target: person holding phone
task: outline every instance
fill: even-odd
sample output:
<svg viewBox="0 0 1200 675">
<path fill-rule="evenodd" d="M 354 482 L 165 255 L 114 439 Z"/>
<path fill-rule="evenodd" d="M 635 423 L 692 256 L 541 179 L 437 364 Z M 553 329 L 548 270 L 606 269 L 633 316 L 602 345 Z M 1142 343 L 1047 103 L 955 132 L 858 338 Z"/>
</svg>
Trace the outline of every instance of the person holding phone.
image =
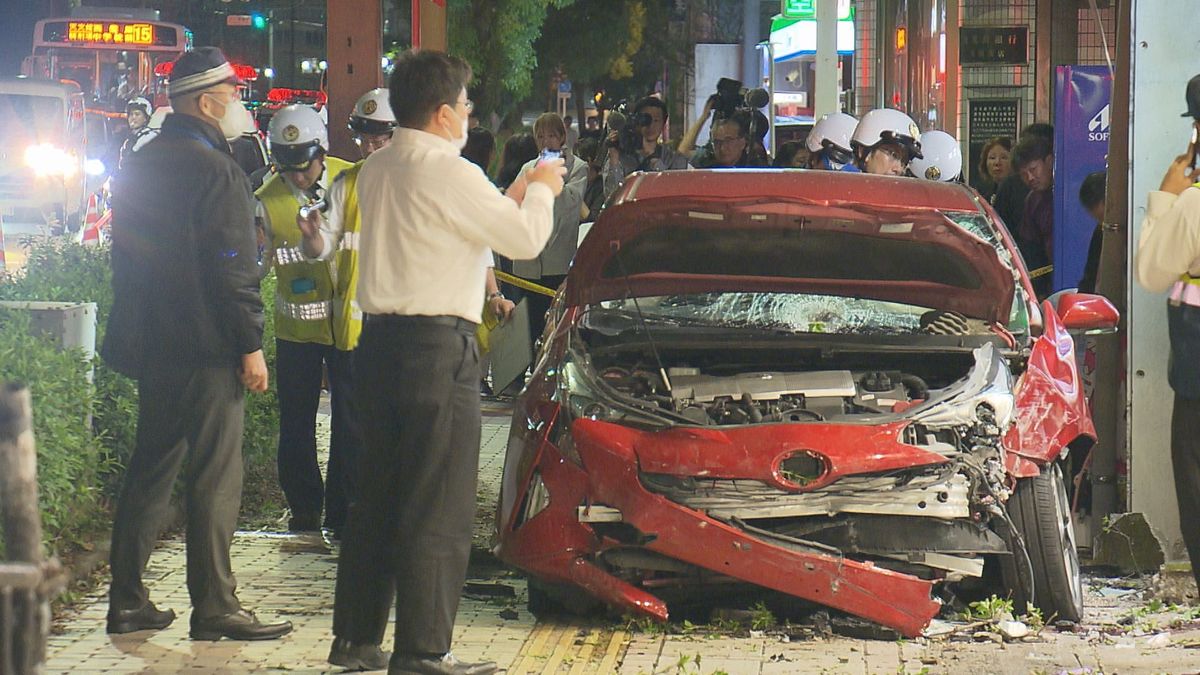
<svg viewBox="0 0 1200 675">
<path fill-rule="evenodd" d="M 587 185 L 587 165 L 566 147 L 567 129 L 564 120 L 557 113 L 548 112 L 539 116 L 534 122 L 534 136 L 540 155 L 522 166 L 522 175 L 544 162 L 561 159 L 566 167 L 563 190 L 554 202 L 554 226 L 549 242 L 538 257 L 530 260 L 514 260 L 513 274 L 550 289 L 556 289 L 564 281 L 577 246 L 583 196 Z M 545 315 L 552 301 L 550 296 L 537 293 L 527 293 L 532 336 L 536 339 L 546 327 Z"/>
<path fill-rule="evenodd" d="M 1194 517 L 1200 510 L 1200 169 L 1196 168 L 1200 127 L 1200 74 L 1189 80 L 1186 91 L 1187 111 L 1182 116 L 1192 118 L 1191 140 L 1185 153 L 1176 157 L 1168 169 L 1158 190 L 1149 193 L 1135 260 L 1137 281 L 1150 292 L 1162 292 L 1169 289 L 1168 322 L 1170 347 L 1168 381 L 1175 393 L 1171 425 L 1171 449 L 1182 535 L 1191 560 L 1193 574 L 1200 585 L 1200 521 Z"/>
</svg>

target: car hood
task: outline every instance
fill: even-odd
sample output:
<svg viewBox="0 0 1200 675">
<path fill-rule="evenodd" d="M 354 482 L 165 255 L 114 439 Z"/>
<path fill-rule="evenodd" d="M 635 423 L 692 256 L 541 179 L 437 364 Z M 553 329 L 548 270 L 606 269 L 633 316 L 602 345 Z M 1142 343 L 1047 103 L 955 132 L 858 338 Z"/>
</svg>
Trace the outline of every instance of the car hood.
<svg viewBox="0 0 1200 675">
<path fill-rule="evenodd" d="M 613 204 L 606 209 L 580 245 L 568 278 L 565 301 L 574 306 L 621 298 L 711 292 L 787 292 L 835 295 L 899 302 L 955 312 L 991 322 L 1007 322 L 1013 299 L 1014 277 L 1012 269 L 1001 261 L 992 245 L 955 224 L 936 208 L 896 208 L 774 197 L 759 199 L 687 198 L 664 197 Z"/>
</svg>

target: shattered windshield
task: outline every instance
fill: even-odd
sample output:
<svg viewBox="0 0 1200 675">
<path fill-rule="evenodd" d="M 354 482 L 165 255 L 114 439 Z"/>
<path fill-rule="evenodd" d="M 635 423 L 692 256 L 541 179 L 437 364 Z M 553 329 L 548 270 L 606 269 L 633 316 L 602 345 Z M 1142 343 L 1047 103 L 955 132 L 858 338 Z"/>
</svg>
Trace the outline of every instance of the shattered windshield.
<svg viewBox="0 0 1200 675">
<path fill-rule="evenodd" d="M 943 214 L 957 226 L 988 243 L 995 249 L 1000 260 L 1011 269 L 1015 270 L 1016 266 L 1011 253 L 1005 246 L 999 233 L 985 215 L 977 212 L 948 211 Z M 1014 334 L 1026 334 L 1029 329 L 1028 307 L 1018 274 L 1014 271 L 1015 286 L 1014 291 L 1014 300 L 1007 329 Z"/>
<path fill-rule="evenodd" d="M 715 292 L 709 293 L 644 297 L 637 299 L 637 308 L 631 299 L 604 301 L 594 305 L 588 313 L 587 324 L 595 328 L 620 328 L 627 323 L 636 322 L 638 307 L 647 322 L 661 325 L 696 326 L 719 328 L 746 328 L 785 332 L 852 335 L 898 335 L 931 334 L 986 335 L 991 333 L 985 321 L 964 318 L 927 307 L 886 301 L 826 295 L 770 292 Z"/>
</svg>

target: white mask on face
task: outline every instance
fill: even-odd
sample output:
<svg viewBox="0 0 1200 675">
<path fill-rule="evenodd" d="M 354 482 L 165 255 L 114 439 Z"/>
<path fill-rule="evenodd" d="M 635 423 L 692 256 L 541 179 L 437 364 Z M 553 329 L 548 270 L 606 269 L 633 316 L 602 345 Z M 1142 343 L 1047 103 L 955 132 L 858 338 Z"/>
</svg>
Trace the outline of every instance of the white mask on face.
<svg viewBox="0 0 1200 675">
<path fill-rule="evenodd" d="M 457 137 L 451 137 L 449 140 L 461 151 L 465 146 L 467 141 L 469 126 L 469 117 L 463 117 L 461 120 L 461 135 Z M 455 115 L 458 115 L 457 111 L 454 111 Z"/>
<path fill-rule="evenodd" d="M 224 108 L 223 116 L 217 120 L 220 131 L 227 140 L 232 140 L 237 138 L 247 131 L 253 129 L 252 119 L 249 112 L 239 98 L 233 101 L 223 100 Z M 214 92 L 212 96 L 220 98 Z"/>
</svg>

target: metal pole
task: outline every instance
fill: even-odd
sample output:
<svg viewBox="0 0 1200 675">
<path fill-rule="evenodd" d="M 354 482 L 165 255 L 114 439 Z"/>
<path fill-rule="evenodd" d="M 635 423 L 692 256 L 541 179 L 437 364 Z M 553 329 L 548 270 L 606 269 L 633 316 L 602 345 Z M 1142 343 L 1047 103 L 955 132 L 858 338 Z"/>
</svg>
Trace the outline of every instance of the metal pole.
<svg viewBox="0 0 1200 675">
<path fill-rule="evenodd" d="M 267 12 L 268 20 L 268 66 L 271 70 L 273 76 L 275 72 L 274 55 L 274 19 L 273 8 Z"/>
<path fill-rule="evenodd" d="M 760 10 L 761 0 L 744 0 L 743 15 L 742 80 L 747 87 L 758 87 L 762 76 L 758 73 L 757 53 L 757 45 L 761 39 L 760 22 L 761 8 Z"/>
<path fill-rule="evenodd" d="M 824 114 L 838 112 L 840 108 L 839 101 L 840 85 L 837 75 L 838 68 L 837 37 L 837 0 L 816 0 L 816 25 L 817 51 L 816 58 L 814 116 L 819 118 Z"/>
</svg>

